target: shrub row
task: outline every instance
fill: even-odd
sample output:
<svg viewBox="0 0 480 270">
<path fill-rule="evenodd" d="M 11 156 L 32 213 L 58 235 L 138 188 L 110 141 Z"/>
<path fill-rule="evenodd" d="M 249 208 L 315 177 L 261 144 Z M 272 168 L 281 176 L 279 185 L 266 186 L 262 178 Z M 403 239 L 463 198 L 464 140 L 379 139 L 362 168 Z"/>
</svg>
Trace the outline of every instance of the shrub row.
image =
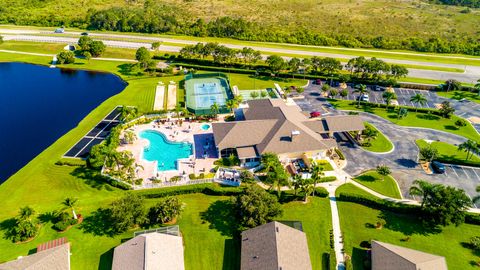
<svg viewBox="0 0 480 270">
<path fill-rule="evenodd" d="M 416 205 L 410 205 L 392 202 L 378 198 L 371 198 L 367 197 L 357 194 L 343 192 L 337 197 L 337 201 L 352 202 L 364 205 L 370 207 L 382 210 L 386 210 L 397 213 L 404 214 L 410 214 L 418 216 L 422 214 L 420 206 Z M 472 213 L 466 213 L 465 222 L 471 224 L 476 225 L 480 225 L 480 215 Z"/>
<path fill-rule="evenodd" d="M 327 177 L 322 177 L 320 180 L 320 182 L 331 182 L 337 180 L 337 177 L 335 176 L 325 176 Z"/>
<path fill-rule="evenodd" d="M 339 148 L 335 148 L 335 151 L 338 156 L 339 156 L 340 160 L 345 160 L 345 157 L 343 153 Z"/>
<path fill-rule="evenodd" d="M 74 225 L 78 223 L 78 220 L 74 219 L 70 219 L 66 220 L 63 220 L 58 222 L 53 225 L 53 228 L 58 231 L 64 231 L 70 226 Z"/>
<path fill-rule="evenodd" d="M 408 111 L 421 113 L 437 115 L 438 116 L 442 116 L 438 109 L 424 108 L 417 108 L 410 106 L 395 106 L 391 105 L 387 106 L 386 104 L 377 103 L 365 102 L 360 102 L 360 105 L 362 105 L 375 108 L 383 108 L 388 109 L 388 108 L 392 109 L 396 107 L 399 108 L 404 108 L 408 110 Z M 353 102 L 350 104 L 355 105 L 359 103 L 357 102 L 353 103 Z"/>
<path fill-rule="evenodd" d="M 83 166 L 87 163 L 83 160 L 79 159 L 61 159 L 56 162 L 55 161 L 55 165 L 64 166 L 71 166 L 78 167 Z"/>
<path fill-rule="evenodd" d="M 316 197 L 325 198 L 329 196 L 329 193 L 325 188 L 321 187 L 316 187 L 315 190 L 315 195 Z"/>
<path fill-rule="evenodd" d="M 227 187 L 221 186 L 217 184 L 211 183 L 205 183 L 207 184 L 202 184 L 182 186 L 161 188 L 152 189 L 137 191 L 133 191 L 137 193 L 137 194 L 146 198 L 159 198 L 178 195 L 197 193 L 201 193 L 209 195 L 224 196 L 230 196 L 238 194 L 243 191 L 243 187 Z"/>
</svg>

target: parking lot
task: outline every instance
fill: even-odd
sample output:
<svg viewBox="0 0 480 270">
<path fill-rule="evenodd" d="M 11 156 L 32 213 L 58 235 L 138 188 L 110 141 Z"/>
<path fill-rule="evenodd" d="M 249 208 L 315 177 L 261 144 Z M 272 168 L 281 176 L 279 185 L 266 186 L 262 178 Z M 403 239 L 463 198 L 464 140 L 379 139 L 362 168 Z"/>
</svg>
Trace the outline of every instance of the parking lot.
<svg viewBox="0 0 480 270">
<path fill-rule="evenodd" d="M 397 97 L 398 105 L 415 107 L 417 106 L 420 108 L 435 108 L 435 103 L 437 100 L 437 95 L 430 91 L 418 90 L 399 88 L 395 88 L 394 90 Z M 375 103 L 386 104 L 385 99 L 384 101 L 383 95 L 384 91 L 375 91 L 369 88 L 369 102 Z M 424 105 L 418 104 L 418 105 L 410 101 L 410 98 L 416 94 L 420 94 L 424 95 L 427 99 L 427 103 Z M 359 93 L 354 93 L 354 89 L 350 86 L 346 89 L 350 92 L 346 98 L 349 100 L 355 100 L 359 97 Z"/>
</svg>

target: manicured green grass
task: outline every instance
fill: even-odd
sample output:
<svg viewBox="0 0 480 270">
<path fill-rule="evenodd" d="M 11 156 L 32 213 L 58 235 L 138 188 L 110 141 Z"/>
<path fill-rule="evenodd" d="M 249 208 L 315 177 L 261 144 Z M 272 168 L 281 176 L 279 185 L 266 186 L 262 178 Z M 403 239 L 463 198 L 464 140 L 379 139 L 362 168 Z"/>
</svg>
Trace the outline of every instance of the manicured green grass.
<svg viewBox="0 0 480 270">
<path fill-rule="evenodd" d="M 344 246 L 346 253 L 352 256 L 353 269 L 358 270 L 366 269 L 363 263 L 366 256 L 366 250 L 359 245 L 364 241 L 376 240 L 417 250 L 442 256 L 446 258 L 449 269 L 478 269 L 471 263 L 478 261 L 478 253 L 469 249 L 464 246 L 468 242 L 471 237 L 480 235 L 480 226 L 464 224 L 457 227 L 451 226 L 444 228 L 441 233 L 430 229 L 424 226 L 418 218 L 408 215 L 403 215 L 397 214 L 387 211 L 376 210 L 359 204 L 346 202 L 338 202 L 342 232 L 344 237 Z M 380 218 L 386 220 L 386 225 L 381 229 L 376 229 L 375 225 Z"/>
<path fill-rule="evenodd" d="M 278 83 L 282 87 L 294 86 L 299 87 L 305 86 L 309 81 L 301 79 L 285 78 L 275 78 L 263 76 L 257 76 L 242 74 L 229 73 L 228 75 L 230 82 L 231 86 L 237 85 L 240 90 L 253 90 L 271 88 L 275 88 L 274 83 Z"/>
<path fill-rule="evenodd" d="M 443 92 L 437 92 L 438 95 L 444 97 L 452 99 L 459 100 L 465 99 L 476 102 L 476 103 L 480 103 L 480 96 L 478 92 L 459 91 L 455 91 L 445 92 L 441 91 Z"/>
<path fill-rule="evenodd" d="M 368 171 L 352 179 L 355 181 L 372 190 L 389 197 L 401 199 L 402 198 L 399 190 L 394 178 L 390 176 L 386 176 L 384 177 L 375 171 Z"/>
<path fill-rule="evenodd" d="M 462 118 L 454 115 L 449 119 L 434 115 L 409 111 L 407 116 L 401 119 L 397 119 L 397 113 L 390 110 L 386 110 L 385 108 L 366 106 L 357 107 L 356 103 L 348 100 L 330 100 L 331 104 L 336 108 L 342 110 L 346 110 L 361 111 L 375 114 L 398 125 L 415 127 L 428 128 L 451 133 L 470 139 L 477 141 L 480 141 L 480 136 L 474 128 L 468 121 L 467 126 L 463 127 L 457 127 L 454 122 Z"/>
<path fill-rule="evenodd" d="M 369 146 L 362 146 L 362 148 L 369 151 L 374 152 L 382 153 L 390 151 L 393 149 L 393 145 L 391 141 L 380 131 L 373 125 L 367 122 L 364 122 L 365 126 L 368 126 L 378 131 L 377 135 L 378 136 L 370 141 L 371 145 Z"/>
<path fill-rule="evenodd" d="M 435 141 L 430 143 L 432 147 L 438 150 L 438 154 L 435 160 L 451 164 L 469 165 L 476 166 L 480 166 L 480 157 L 474 154 L 473 156 L 469 157 L 469 160 L 466 160 L 467 154 L 465 151 L 459 151 L 457 146 L 449 144 L 444 142 L 439 142 Z M 423 140 L 416 140 L 416 144 L 421 148 L 427 147 L 430 144 Z"/>
<path fill-rule="evenodd" d="M 302 202 L 291 202 L 284 205 L 284 215 L 278 220 L 297 221 L 302 221 L 303 230 L 306 234 L 309 248 L 310 257 L 313 269 L 325 269 L 321 267 L 325 263 L 323 255 L 330 252 L 329 232 L 332 228 L 330 207 L 329 200 L 326 198 L 310 197 L 307 205 Z"/>
<path fill-rule="evenodd" d="M 333 171 L 334 169 L 330 163 L 326 160 L 315 160 L 316 164 L 324 170 L 322 171 Z"/>
</svg>

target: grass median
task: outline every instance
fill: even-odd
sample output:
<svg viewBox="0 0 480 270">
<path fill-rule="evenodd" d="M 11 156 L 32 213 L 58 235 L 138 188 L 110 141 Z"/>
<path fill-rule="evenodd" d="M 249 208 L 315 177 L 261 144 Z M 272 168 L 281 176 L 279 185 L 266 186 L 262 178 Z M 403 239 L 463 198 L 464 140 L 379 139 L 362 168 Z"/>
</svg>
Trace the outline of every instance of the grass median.
<svg viewBox="0 0 480 270">
<path fill-rule="evenodd" d="M 383 176 L 374 171 L 368 171 L 358 176 L 353 178 L 353 180 L 372 190 L 377 192 L 381 194 L 393 198 L 400 199 L 402 198 L 395 179 L 391 176 L 387 176 L 383 177 Z"/>
<path fill-rule="evenodd" d="M 364 149 L 368 151 L 379 153 L 383 153 L 391 151 L 393 149 L 393 145 L 391 141 L 380 131 L 373 125 L 367 122 L 364 122 L 365 126 L 377 131 L 377 136 L 369 141 L 370 145 L 360 146 Z"/>
<path fill-rule="evenodd" d="M 454 164 L 472 166 L 480 167 L 480 157 L 474 153 L 467 161 L 467 152 L 462 150 L 458 150 L 458 146 L 450 144 L 444 142 L 440 142 L 436 141 L 428 142 L 424 140 L 416 140 L 416 144 L 421 148 L 425 148 L 429 145 L 434 148 L 438 150 L 438 154 L 434 159 L 448 164 Z"/>
<path fill-rule="evenodd" d="M 480 141 L 480 136 L 473 126 L 467 121 L 467 126 L 459 127 L 455 125 L 456 121 L 463 118 L 453 115 L 452 115 L 450 119 L 445 118 L 432 114 L 409 111 L 406 117 L 398 119 L 397 112 L 390 109 L 376 107 L 369 105 L 361 105 L 358 107 L 356 103 L 348 100 L 332 100 L 328 101 L 337 109 L 342 110 L 348 110 L 366 112 L 374 114 L 392 122 L 392 123 L 403 126 L 426 128 L 442 131 L 465 137 L 476 141 Z"/>
</svg>

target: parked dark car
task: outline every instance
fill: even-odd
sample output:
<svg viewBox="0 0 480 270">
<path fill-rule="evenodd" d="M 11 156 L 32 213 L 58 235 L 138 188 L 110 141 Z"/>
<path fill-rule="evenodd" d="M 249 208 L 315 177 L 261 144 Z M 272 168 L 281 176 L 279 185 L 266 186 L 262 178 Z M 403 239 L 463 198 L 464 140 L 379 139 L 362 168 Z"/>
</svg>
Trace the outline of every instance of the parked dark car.
<svg viewBox="0 0 480 270">
<path fill-rule="evenodd" d="M 322 83 L 321 79 L 316 79 L 315 82 L 317 85 L 322 85 Z"/>
<path fill-rule="evenodd" d="M 433 161 L 431 164 L 433 170 L 437 173 L 441 174 L 445 173 L 446 170 L 445 165 L 437 161 Z"/>
<path fill-rule="evenodd" d="M 88 36 L 89 35 L 88 32 L 85 32 L 81 33 L 81 36 Z"/>
<path fill-rule="evenodd" d="M 316 118 L 321 116 L 321 112 L 315 111 L 314 111 L 310 113 L 310 117 L 312 118 Z"/>
</svg>

